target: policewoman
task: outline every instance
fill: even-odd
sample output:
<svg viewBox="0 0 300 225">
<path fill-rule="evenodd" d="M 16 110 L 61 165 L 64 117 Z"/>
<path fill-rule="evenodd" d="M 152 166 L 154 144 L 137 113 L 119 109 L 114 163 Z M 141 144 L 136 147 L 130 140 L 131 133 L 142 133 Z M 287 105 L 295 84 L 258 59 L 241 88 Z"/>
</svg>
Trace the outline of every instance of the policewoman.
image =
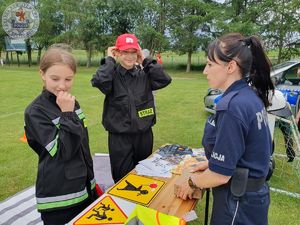
<svg viewBox="0 0 300 225">
<path fill-rule="evenodd" d="M 205 148 L 208 161 L 199 163 L 199 165 L 190 172 L 203 171 L 199 174 L 191 173 L 181 185 L 175 194 L 182 199 L 190 198 L 195 188 L 212 188 L 213 194 L 213 206 L 210 225 L 232 225 L 236 224 L 255 225 L 268 225 L 268 210 L 270 201 L 268 185 L 265 180 L 269 170 L 269 161 L 272 145 L 268 125 L 266 109 L 270 104 L 269 97 L 275 88 L 270 78 L 270 63 L 263 50 L 260 40 L 256 36 L 245 37 L 237 33 L 231 33 L 220 37 L 209 45 L 208 50 L 207 64 L 204 70 L 208 80 L 210 87 L 221 89 L 224 93 L 216 108 L 216 115 L 210 117 L 205 126 L 205 134 L 203 138 L 203 144 Z"/>
</svg>

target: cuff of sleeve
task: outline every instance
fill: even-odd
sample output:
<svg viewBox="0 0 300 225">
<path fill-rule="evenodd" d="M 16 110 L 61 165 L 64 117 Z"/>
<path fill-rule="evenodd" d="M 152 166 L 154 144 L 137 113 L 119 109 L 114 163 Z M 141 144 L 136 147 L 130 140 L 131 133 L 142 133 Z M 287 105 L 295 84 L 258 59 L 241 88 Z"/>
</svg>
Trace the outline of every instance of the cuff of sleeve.
<svg viewBox="0 0 300 225">
<path fill-rule="evenodd" d="M 148 58 L 145 58 L 142 63 L 142 65 L 144 68 L 150 65 L 151 63 L 156 64 L 156 60 Z"/>
<path fill-rule="evenodd" d="M 114 64 L 116 63 L 116 61 L 113 57 L 109 56 L 106 57 L 101 59 L 100 61 L 100 65 L 104 65 L 105 63 L 110 62 Z"/>
<path fill-rule="evenodd" d="M 74 112 L 62 112 L 61 117 L 63 118 L 67 118 L 71 119 L 76 118 L 77 114 Z"/>
<path fill-rule="evenodd" d="M 220 174 L 224 175 L 225 176 L 232 176 L 234 172 L 234 170 L 232 169 L 225 168 L 214 164 L 210 162 L 209 163 L 209 169 L 214 172 Z"/>
</svg>

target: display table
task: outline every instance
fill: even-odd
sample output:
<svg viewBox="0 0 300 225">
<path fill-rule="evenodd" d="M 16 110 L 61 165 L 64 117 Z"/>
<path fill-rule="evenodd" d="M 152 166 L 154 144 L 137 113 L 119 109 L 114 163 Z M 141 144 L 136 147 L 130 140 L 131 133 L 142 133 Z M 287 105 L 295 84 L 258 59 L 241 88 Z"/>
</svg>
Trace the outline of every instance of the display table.
<svg viewBox="0 0 300 225">
<path fill-rule="evenodd" d="M 177 175 L 173 175 L 170 179 L 163 179 L 167 181 L 161 192 L 160 191 L 154 200 L 150 203 L 149 207 L 157 210 L 163 213 L 181 218 L 188 212 L 195 208 L 197 201 L 196 199 L 189 200 L 183 200 L 179 198 L 174 195 L 174 185 L 179 177 L 181 176 Z"/>
<path fill-rule="evenodd" d="M 136 202 L 129 201 L 125 198 L 121 198 L 111 194 L 112 189 L 121 190 L 120 187 L 126 188 L 126 184 L 124 183 L 124 179 L 128 184 L 129 178 L 128 180 L 123 178 L 123 183 L 118 183 L 111 187 L 108 191 L 95 201 L 88 207 L 71 221 L 67 224 L 71 225 L 76 224 L 76 225 L 83 224 L 123 224 L 118 222 L 115 218 L 128 217 L 136 206 Z M 161 188 L 146 207 L 148 207 L 157 210 L 162 213 L 182 218 L 190 211 L 194 209 L 197 203 L 198 199 L 192 199 L 184 200 L 177 198 L 174 194 L 174 184 L 180 179 L 180 175 L 173 174 L 171 178 L 151 177 L 143 176 L 139 179 L 148 178 L 156 179 L 164 182 L 164 184 Z M 138 188 L 136 187 L 140 185 L 136 185 L 134 188 L 136 189 L 134 194 L 141 195 L 137 190 L 144 189 L 140 187 Z M 125 177 L 129 177 L 129 175 L 136 175 L 135 169 Z M 111 208 L 115 208 L 113 210 L 109 211 Z M 105 207 L 105 211 L 101 209 Z M 92 220 L 93 218 L 93 222 L 87 220 Z M 108 205 L 110 208 L 107 208 Z M 103 222 L 106 220 L 106 223 Z"/>
<path fill-rule="evenodd" d="M 179 177 L 178 175 L 174 175 L 169 179 L 164 179 L 166 182 L 164 186 L 161 191 L 157 194 L 153 200 L 147 207 L 155 209 L 161 212 L 170 215 L 176 216 L 182 218 L 185 214 L 193 209 L 196 205 L 197 201 L 196 199 L 188 200 L 184 200 L 177 198 L 174 194 L 174 185 Z M 128 217 L 134 208 L 136 204 L 118 197 L 105 193 L 82 212 L 71 221 L 70 221 L 69 225 L 78 224 L 85 224 L 83 223 L 74 223 L 85 216 L 87 212 L 95 206 L 104 198 L 108 196 L 112 198 L 119 206 L 125 215 Z M 117 223 L 113 220 L 111 224 L 124 224 L 122 223 Z M 89 223 L 92 224 L 98 224 L 96 223 Z"/>
</svg>

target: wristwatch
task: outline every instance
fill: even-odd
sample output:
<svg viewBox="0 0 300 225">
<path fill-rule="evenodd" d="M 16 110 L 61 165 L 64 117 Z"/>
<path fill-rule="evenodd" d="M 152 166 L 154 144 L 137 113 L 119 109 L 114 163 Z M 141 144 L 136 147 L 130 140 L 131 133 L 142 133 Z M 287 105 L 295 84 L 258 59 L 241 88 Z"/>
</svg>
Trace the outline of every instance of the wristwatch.
<svg viewBox="0 0 300 225">
<path fill-rule="evenodd" d="M 193 181 L 191 177 L 191 175 L 188 180 L 188 183 L 191 188 L 194 189 L 198 188 L 196 185 Z"/>
</svg>

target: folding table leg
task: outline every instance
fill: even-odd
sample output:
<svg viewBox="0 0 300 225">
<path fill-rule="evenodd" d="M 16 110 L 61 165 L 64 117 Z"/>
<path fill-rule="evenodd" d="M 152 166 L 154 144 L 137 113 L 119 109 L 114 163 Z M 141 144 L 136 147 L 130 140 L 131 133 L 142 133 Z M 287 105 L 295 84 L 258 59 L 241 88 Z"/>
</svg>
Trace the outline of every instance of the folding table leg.
<svg viewBox="0 0 300 225">
<path fill-rule="evenodd" d="M 210 192 L 210 188 L 207 188 L 206 191 L 206 197 L 205 210 L 204 225 L 208 225 L 209 209 L 209 202 Z"/>
</svg>

